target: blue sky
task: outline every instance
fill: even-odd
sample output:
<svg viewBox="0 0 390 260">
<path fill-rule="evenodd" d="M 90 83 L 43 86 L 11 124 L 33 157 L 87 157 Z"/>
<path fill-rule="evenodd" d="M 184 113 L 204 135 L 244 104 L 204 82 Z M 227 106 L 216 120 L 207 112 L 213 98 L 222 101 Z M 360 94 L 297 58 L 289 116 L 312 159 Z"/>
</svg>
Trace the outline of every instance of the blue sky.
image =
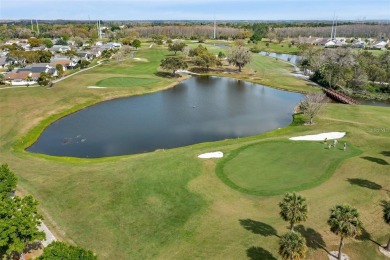
<svg viewBox="0 0 390 260">
<path fill-rule="evenodd" d="M 88 16 L 92 20 L 100 19 L 115 20 L 212 20 L 215 14 L 216 20 L 303 20 L 307 19 L 316 20 L 332 19 L 334 12 L 342 20 L 373 19 L 390 19 L 390 0 L 267 0 L 171 0 L 68 0 L 64 1 L 50 0 L 0 0 L 0 19 L 73 19 L 88 20 Z"/>
</svg>

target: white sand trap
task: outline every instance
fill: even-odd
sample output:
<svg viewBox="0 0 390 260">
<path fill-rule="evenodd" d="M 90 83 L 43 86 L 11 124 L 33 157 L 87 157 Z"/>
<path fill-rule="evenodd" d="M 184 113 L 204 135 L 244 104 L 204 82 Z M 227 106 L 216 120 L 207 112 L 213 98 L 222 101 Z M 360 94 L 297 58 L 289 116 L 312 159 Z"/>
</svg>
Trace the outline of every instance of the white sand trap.
<svg viewBox="0 0 390 260">
<path fill-rule="evenodd" d="M 219 151 L 215 152 L 206 153 L 198 155 L 198 158 L 208 159 L 209 158 L 221 158 L 223 157 L 223 153 Z"/>
<path fill-rule="evenodd" d="M 133 58 L 133 60 L 145 62 L 148 62 L 148 60 L 144 58 Z"/>
<path fill-rule="evenodd" d="M 289 138 L 290 140 L 301 141 L 299 140 L 316 141 L 321 141 L 325 140 L 326 137 L 328 140 L 339 139 L 345 136 L 346 132 L 329 132 L 327 133 L 323 133 L 315 135 L 309 135 L 294 137 Z"/>
<path fill-rule="evenodd" d="M 107 87 L 105 87 L 93 86 L 89 86 L 86 88 L 95 89 L 103 89 Z"/>
</svg>

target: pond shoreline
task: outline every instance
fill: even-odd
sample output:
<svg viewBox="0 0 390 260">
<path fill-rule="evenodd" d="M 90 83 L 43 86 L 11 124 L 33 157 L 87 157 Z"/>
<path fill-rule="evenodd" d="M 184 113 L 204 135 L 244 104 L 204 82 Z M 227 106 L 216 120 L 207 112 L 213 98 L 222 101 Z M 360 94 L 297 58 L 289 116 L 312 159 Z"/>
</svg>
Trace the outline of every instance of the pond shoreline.
<svg viewBox="0 0 390 260">
<path fill-rule="evenodd" d="M 84 158 L 98 158 L 152 152 L 159 149 L 169 149 L 201 143 L 259 135 L 263 133 L 287 126 L 291 123 L 291 114 L 297 103 L 304 97 L 300 94 L 280 90 L 249 82 L 222 77 L 208 76 L 201 76 L 190 78 L 175 87 L 156 92 L 149 95 L 131 96 L 106 101 L 90 106 L 88 110 L 82 109 L 64 118 L 59 119 L 46 127 L 36 141 L 28 147 L 26 151 L 54 156 Z"/>
</svg>

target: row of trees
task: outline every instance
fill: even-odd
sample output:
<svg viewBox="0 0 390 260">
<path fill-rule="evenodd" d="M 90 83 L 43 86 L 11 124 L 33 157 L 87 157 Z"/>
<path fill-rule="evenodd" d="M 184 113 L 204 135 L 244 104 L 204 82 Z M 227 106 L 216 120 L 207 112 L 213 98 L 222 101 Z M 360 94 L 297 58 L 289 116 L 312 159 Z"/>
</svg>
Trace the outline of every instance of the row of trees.
<svg viewBox="0 0 390 260">
<path fill-rule="evenodd" d="M 168 49 L 176 54 L 181 51 L 185 56 L 178 56 L 168 57 L 161 61 L 160 65 L 163 69 L 171 71 L 174 75 L 177 69 L 184 69 L 188 68 L 188 62 L 189 62 L 195 66 L 209 71 L 210 67 L 218 66 L 222 66 L 222 61 L 226 56 L 226 60 L 232 65 L 237 66 L 240 73 L 242 68 L 251 61 L 252 54 L 249 49 L 245 47 L 243 41 L 236 41 L 235 46 L 228 49 L 227 54 L 220 52 L 216 55 L 208 51 L 207 48 L 200 44 L 195 48 L 189 48 L 184 42 L 176 41 L 168 45 Z M 190 57 L 189 61 L 186 57 Z"/>
<path fill-rule="evenodd" d="M 0 258 L 15 259 L 19 259 L 22 254 L 28 245 L 35 243 L 37 241 L 41 241 L 46 238 L 46 234 L 38 228 L 42 223 L 43 217 L 38 211 L 37 207 L 39 203 L 31 195 L 23 197 L 16 196 L 14 195 L 17 182 L 17 178 L 14 173 L 10 170 L 7 164 L 0 165 Z M 66 244 L 62 242 L 54 242 L 45 249 L 43 255 L 38 258 L 40 260 L 65 259 L 79 259 L 94 260 L 96 257 L 93 252 L 79 247 Z"/>
<path fill-rule="evenodd" d="M 16 50 L 12 50 L 8 52 L 7 57 L 7 61 L 15 62 L 16 63 L 21 64 L 42 63 L 49 63 L 53 54 L 49 51 L 40 50 L 38 51 L 32 51 Z"/>
<path fill-rule="evenodd" d="M 354 52 L 349 48 L 323 49 L 317 48 L 309 44 L 300 44 L 300 48 L 304 51 L 302 53 L 303 59 L 301 63 L 305 70 L 310 69 L 313 73 L 311 79 L 321 84 L 335 89 L 340 88 L 352 92 L 358 93 L 371 92 L 390 93 L 390 52 L 384 52 L 378 56 L 373 55 L 371 52 L 365 51 Z"/>
<path fill-rule="evenodd" d="M 287 193 L 279 204 L 281 210 L 280 215 L 282 219 L 288 222 L 291 230 L 280 237 L 279 246 L 279 252 L 283 259 L 289 260 L 292 259 L 304 259 L 307 251 L 306 242 L 305 238 L 299 233 L 294 230 L 294 226 L 307 220 L 308 214 L 308 209 L 306 199 L 300 195 L 293 193 Z M 340 241 L 338 253 L 338 259 L 341 260 L 343 246 L 345 238 L 353 238 L 362 233 L 363 227 L 357 209 L 347 204 L 337 205 L 330 209 L 330 215 L 327 222 L 332 232 L 340 237 Z M 386 223 L 390 225 L 390 201 L 384 202 L 383 213 L 383 218 Z M 390 251 L 390 238 L 384 249 Z"/>
<path fill-rule="evenodd" d="M 373 25 L 357 23 L 355 24 L 341 25 L 337 26 L 337 35 L 344 37 L 358 37 L 367 38 L 371 37 L 376 38 L 390 38 L 390 24 L 377 24 Z M 331 24 L 326 27 L 295 27 L 275 28 L 275 31 L 279 34 L 284 37 L 293 38 L 301 36 L 310 37 L 308 36 L 318 37 L 322 37 L 326 38 L 331 36 L 332 29 Z"/>
</svg>

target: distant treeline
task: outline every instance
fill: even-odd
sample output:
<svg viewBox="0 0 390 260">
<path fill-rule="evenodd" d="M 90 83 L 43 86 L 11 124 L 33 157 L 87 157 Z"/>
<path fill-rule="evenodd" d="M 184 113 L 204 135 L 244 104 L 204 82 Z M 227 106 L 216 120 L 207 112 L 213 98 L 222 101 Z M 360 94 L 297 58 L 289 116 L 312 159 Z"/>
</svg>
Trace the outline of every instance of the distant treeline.
<svg viewBox="0 0 390 260">
<path fill-rule="evenodd" d="M 204 37 L 206 38 L 213 37 L 214 31 L 214 27 L 209 25 L 205 25 L 201 26 L 161 26 L 135 27 L 127 29 L 126 30 L 128 33 L 132 31 L 137 32 L 140 37 L 146 38 L 150 38 L 155 35 L 164 35 L 170 38 L 191 38 Z M 221 27 L 217 27 L 216 34 L 217 38 L 225 39 L 230 38 L 244 38 L 250 36 L 250 33 L 246 33 L 246 31 L 242 29 L 235 28 Z"/>
<path fill-rule="evenodd" d="M 337 25 L 337 36 L 344 37 L 362 37 L 366 38 L 370 37 L 375 38 L 390 38 L 390 24 L 378 24 L 374 25 L 362 24 L 350 24 L 346 25 Z M 275 32 L 280 36 L 293 38 L 301 36 L 326 37 L 330 37 L 332 28 L 330 25 L 325 27 L 299 27 L 279 28 L 275 28 Z"/>
</svg>

